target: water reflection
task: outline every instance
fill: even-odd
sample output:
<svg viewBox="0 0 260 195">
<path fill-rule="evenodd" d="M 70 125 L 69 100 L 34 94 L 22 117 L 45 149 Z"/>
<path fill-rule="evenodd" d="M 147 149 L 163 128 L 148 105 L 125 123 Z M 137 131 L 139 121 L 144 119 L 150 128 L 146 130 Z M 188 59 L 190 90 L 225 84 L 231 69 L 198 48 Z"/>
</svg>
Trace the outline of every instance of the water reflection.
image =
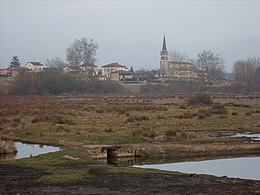
<svg viewBox="0 0 260 195">
<path fill-rule="evenodd" d="M 208 174 L 218 176 L 225 176 L 235 178 L 249 179 L 260 180 L 260 171 L 259 167 L 260 161 L 260 157 L 249 157 L 245 158 L 236 158 L 224 159 L 210 160 L 194 162 L 171 163 L 165 164 L 142 165 L 136 165 L 133 167 L 147 168 L 151 168 L 170 171 L 176 171 L 184 173 L 185 173 Z"/>
<path fill-rule="evenodd" d="M 59 151 L 61 149 L 58 147 L 44 145 L 34 144 L 27 144 L 19 142 L 16 142 L 15 144 L 17 151 L 17 153 L 16 154 L 0 155 L 0 160 L 21 159 L 22 158 L 23 158 L 40 155 L 41 154 L 45 154 L 47 153 Z"/>
</svg>

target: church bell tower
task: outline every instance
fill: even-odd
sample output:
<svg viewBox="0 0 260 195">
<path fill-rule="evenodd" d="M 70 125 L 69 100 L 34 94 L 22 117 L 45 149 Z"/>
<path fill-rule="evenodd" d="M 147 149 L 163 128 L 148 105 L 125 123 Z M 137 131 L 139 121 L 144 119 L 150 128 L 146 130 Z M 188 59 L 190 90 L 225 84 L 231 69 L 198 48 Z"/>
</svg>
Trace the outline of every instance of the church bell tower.
<svg viewBox="0 0 260 195">
<path fill-rule="evenodd" d="M 160 58 L 160 76 L 163 77 L 167 77 L 167 69 L 169 62 L 168 57 L 168 53 L 166 45 L 165 35 L 164 34 L 163 42 L 162 51 L 161 49 Z"/>
</svg>

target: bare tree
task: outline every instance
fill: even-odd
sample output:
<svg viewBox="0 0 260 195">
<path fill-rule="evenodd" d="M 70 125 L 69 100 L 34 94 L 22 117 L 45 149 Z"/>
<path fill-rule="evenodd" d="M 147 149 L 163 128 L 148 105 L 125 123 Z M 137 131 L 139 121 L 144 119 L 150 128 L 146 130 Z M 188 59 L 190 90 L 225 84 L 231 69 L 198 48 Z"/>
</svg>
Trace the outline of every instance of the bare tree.
<svg viewBox="0 0 260 195">
<path fill-rule="evenodd" d="M 54 68 L 62 68 L 66 66 L 66 64 L 61 58 L 56 56 L 55 58 L 47 59 L 45 63 L 46 66 Z"/>
<path fill-rule="evenodd" d="M 260 66 L 258 66 L 258 67 L 255 74 L 255 90 L 260 91 Z"/>
<path fill-rule="evenodd" d="M 208 80 L 212 81 L 216 80 L 220 80 L 223 78 L 224 74 L 224 60 L 218 55 L 220 54 L 214 54 L 212 51 L 208 50 L 204 50 L 204 51 L 198 54 L 196 60 L 195 58 L 194 63 L 197 69 L 202 70 L 207 72 L 208 76 L 207 75 Z"/>
<path fill-rule="evenodd" d="M 184 53 L 181 53 L 175 50 L 174 51 L 170 51 L 169 53 L 169 57 L 170 61 L 181 62 L 189 62 L 191 61 L 188 56 Z"/>
<path fill-rule="evenodd" d="M 90 65 L 95 64 L 96 60 L 95 55 L 96 55 L 96 51 L 98 48 L 98 44 L 92 39 L 87 39 L 84 37 L 80 39 L 76 39 L 66 50 L 67 62 L 68 60 L 69 65 L 74 66 L 86 65 Z"/>
<path fill-rule="evenodd" d="M 245 85 L 248 90 L 252 90 L 254 88 L 257 72 L 257 70 L 260 66 L 260 58 L 252 57 L 245 60 L 239 60 L 235 62 L 233 67 L 233 71 L 235 74 L 235 80 Z"/>
</svg>

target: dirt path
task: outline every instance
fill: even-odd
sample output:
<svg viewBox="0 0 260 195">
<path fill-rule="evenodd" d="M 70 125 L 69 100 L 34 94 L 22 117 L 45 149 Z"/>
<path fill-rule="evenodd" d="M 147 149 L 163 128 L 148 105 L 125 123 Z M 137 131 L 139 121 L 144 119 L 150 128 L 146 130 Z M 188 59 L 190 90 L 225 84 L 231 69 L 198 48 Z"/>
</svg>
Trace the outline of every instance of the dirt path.
<svg viewBox="0 0 260 195">
<path fill-rule="evenodd" d="M 54 185 L 39 184 L 36 180 L 41 177 L 44 173 L 34 169 L 21 167 L 10 165 L 0 165 L 0 194 L 199 194 L 260 194 L 260 181 L 236 179 L 230 179 L 226 177 L 218 177 L 188 174 L 186 175 L 153 173 L 145 174 L 129 173 L 107 174 L 101 174 L 91 179 L 87 179 L 74 183 L 67 183 L 58 185 Z"/>
</svg>

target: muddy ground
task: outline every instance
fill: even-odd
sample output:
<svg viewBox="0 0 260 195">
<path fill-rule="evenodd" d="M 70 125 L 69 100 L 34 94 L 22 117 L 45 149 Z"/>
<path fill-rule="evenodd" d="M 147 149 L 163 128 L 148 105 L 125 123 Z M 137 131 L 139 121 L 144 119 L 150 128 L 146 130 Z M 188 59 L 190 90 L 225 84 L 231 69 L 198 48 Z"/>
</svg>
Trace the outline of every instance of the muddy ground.
<svg viewBox="0 0 260 195">
<path fill-rule="evenodd" d="M 131 173 L 108 174 L 104 173 L 92 178 L 87 178 L 76 183 L 48 184 L 38 182 L 37 179 L 46 174 L 38 170 L 30 168 L 26 168 L 12 165 L 2 165 L 0 167 L 0 194 L 260 194 L 260 181 L 236 179 L 232 179 L 225 177 L 218 177 L 202 175 L 186 174 L 176 174 L 154 173 L 145 174 Z"/>
</svg>

